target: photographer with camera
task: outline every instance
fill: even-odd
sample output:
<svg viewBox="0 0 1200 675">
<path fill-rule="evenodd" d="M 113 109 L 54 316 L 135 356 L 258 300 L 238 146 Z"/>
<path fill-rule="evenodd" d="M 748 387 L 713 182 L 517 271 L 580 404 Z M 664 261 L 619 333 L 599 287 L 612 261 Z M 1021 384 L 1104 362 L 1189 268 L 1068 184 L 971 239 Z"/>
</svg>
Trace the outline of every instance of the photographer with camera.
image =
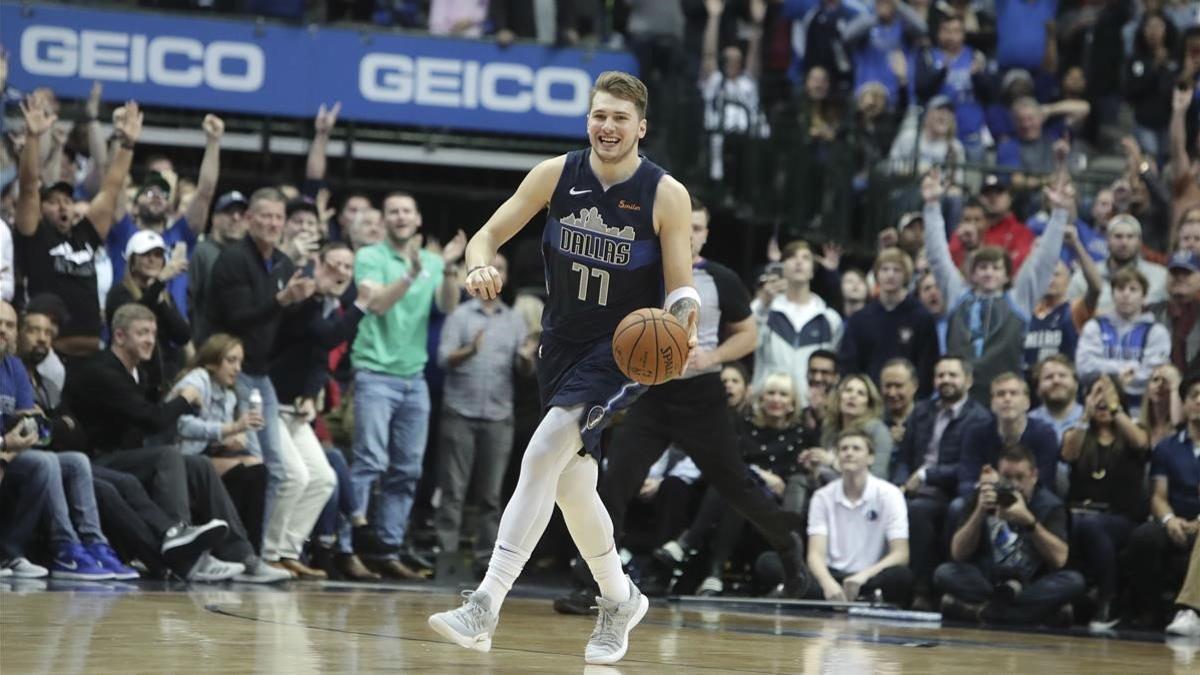
<svg viewBox="0 0 1200 675">
<path fill-rule="evenodd" d="M 967 515 L 954 534 L 951 545 L 951 562 L 944 563 L 935 570 L 934 585 L 943 592 L 942 613 L 947 618 L 1003 624 L 1036 624 L 1054 618 L 1064 623 L 1071 622 L 1070 602 L 1085 591 L 1084 579 L 1078 572 L 1062 569 L 1068 559 L 1067 512 L 1063 502 L 1048 489 L 1038 486 L 1038 470 L 1032 454 L 1022 444 L 1008 446 L 1000 458 L 996 469 L 986 464 L 980 472 L 978 487 L 967 507 Z"/>
<path fill-rule="evenodd" d="M 1072 512 L 1071 548 L 1075 559 L 1072 567 L 1079 569 L 1098 585 L 1097 608 L 1089 628 L 1094 631 L 1110 630 L 1118 621 L 1113 618 L 1111 604 L 1117 591 L 1117 555 L 1127 542 L 1137 524 L 1145 519 L 1147 499 L 1142 481 L 1129 478 L 1143 476 L 1149 448 L 1148 432 L 1122 408 L 1119 389 L 1110 376 L 1103 375 L 1092 384 L 1087 396 L 1083 422 L 1065 432 L 1061 459 L 1070 465 L 1070 485 L 1068 499 Z"/>
</svg>

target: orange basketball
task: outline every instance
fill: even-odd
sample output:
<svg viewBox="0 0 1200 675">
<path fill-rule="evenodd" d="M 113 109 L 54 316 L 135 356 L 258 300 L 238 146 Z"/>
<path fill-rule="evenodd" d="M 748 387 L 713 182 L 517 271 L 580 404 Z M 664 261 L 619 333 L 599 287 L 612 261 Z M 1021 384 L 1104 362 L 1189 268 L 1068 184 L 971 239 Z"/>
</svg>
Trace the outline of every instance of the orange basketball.
<svg viewBox="0 0 1200 675">
<path fill-rule="evenodd" d="M 613 355 L 620 370 L 629 378 L 643 385 L 659 385 L 681 375 L 687 354 L 688 333 L 686 327 L 666 311 L 655 308 L 642 308 L 632 312 L 623 319 L 615 330 L 612 343 Z"/>
</svg>

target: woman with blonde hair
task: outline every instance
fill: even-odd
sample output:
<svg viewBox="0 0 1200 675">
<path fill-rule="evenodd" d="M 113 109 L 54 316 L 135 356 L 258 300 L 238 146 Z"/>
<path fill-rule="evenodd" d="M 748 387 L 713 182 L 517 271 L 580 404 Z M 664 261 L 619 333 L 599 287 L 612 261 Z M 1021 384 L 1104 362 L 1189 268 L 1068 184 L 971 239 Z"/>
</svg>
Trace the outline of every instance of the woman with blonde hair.
<svg viewBox="0 0 1200 675">
<path fill-rule="evenodd" d="M 844 377 L 827 400 L 824 421 L 822 427 L 821 445 L 826 451 L 830 460 L 835 452 L 837 439 L 842 432 L 848 430 L 862 431 L 870 437 L 875 451 L 870 472 L 878 478 L 886 479 L 891 455 L 893 450 L 893 440 L 889 429 L 883 421 L 883 404 L 882 397 L 874 383 L 866 375 L 855 374 Z"/>
<path fill-rule="evenodd" d="M 791 479 L 802 471 L 798 460 L 801 452 L 815 441 L 803 427 L 799 388 L 793 375 L 778 372 L 765 376 L 755 395 L 751 415 L 745 421 L 740 440 L 744 459 L 751 473 L 746 479 L 760 481 L 776 498 L 782 501 L 784 509 L 799 513 L 802 503 L 793 491 Z M 678 538 L 668 542 L 654 552 L 657 560 L 670 567 L 707 541 L 711 542 L 708 574 L 697 590 L 698 595 L 717 595 L 723 591 L 722 573 L 740 538 L 746 522 L 714 489 L 709 488 L 689 529 Z"/>
<path fill-rule="evenodd" d="M 140 230 L 129 239 L 124 252 L 126 263 L 124 278 L 110 288 L 105 301 L 106 322 L 111 331 L 113 317 L 120 307 L 129 303 L 139 303 L 149 308 L 155 315 L 157 330 L 155 352 L 145 364 L 149 380 L 155 395 L 159 395 L 181 370 L 191 337 L 191 326 L 176 305 L 166 285 L 168 281 L 185 272 L 187 265 L 186 252 L 178 249 L 169 256 L 164 239 L 153 230 Z"/>
<path fill-rule="evenodd" d="M 1174 433 L 1183 420 L 1182 402 L 1178 390 L 1182 377 L 1178 370 L 1173 364 L 1167 363 L 1159 366 L 1153 370 L 1147 386 L 1147 390 L 1139 414 L 1139 423 L 1149 434 L 1149 447 L 1153 448 L 1161 441 Z"/>
</svg>

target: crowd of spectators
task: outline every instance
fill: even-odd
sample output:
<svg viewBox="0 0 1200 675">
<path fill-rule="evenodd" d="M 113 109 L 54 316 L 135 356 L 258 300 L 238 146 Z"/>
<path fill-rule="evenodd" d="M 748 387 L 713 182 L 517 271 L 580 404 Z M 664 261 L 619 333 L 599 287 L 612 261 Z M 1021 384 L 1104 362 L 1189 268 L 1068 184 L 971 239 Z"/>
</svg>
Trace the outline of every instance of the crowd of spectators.
<svg viewBox="0 0 1200 675">
<path fill-rule="evenodd" d="M 819 161 L 859 147 L 858 169 L 881 159 L 913 174 L 902 198 L 914 207 L 881 233 L 869 269 L 854 269 L 838 247 L 787 236 L 809 226 L 793 221 L 772 244 L 752 287 L 719 290 L 744 358 L 719 359 L 719 348 L 694 357 L 722 374 L 743 457 L 757 485 L 804 524 L 810 599 L 883 601 L 988 623 L 1134 625 L 1200 636 L 1200 368 L 1200 137 L 1197 133 L 1200 17 L 1178 2 L 998 0 L 994 3 L 880 1 L 628 2 L 624 36 L 656 93 L 692 77 L 705 102 L 707 177 L 719 181 L 739 175 L 735 136 L 788 136 Z M 72 131 L 55 93 L 38 88 L 21 102 L 24 126 L 6 140 L 0 220 L 0 468 L 0 576 L 100 579 L 175 576 L 198 582 L 278 583 L 291 579 L 426 579 L 433 562 L 411 547 L 427 446 L 434 454 L 435 553 L 471 550 L 479 567 L 492 549 L 507 473 L 539 415 L 530 398 L 543 299 L 536 284 L 496 302 L 463 299 L 462 231 L 442 242 L 424 236 L 419 199 L 405 192 L 331 194 L 325 183 L 326 151 L 340 108 L 320 108 L 303 179 L 219 190 L 223 120 L 204 117 L 205 149 L 195 182 L 178 175 L 170 158 L 137 152 L 144 117 L 136 101 L 113 110 L 111 136 L 101 134 L 98 89 Z M 675 446 L 648 473 L 622 544 L 664 592 L 780 594 L 779 559 Z M 435 2 L 428 9 L 431 30 L 542 39 L 548 2 Z M 826 192 L 859 189 L 856 174 L 780 168 L 798 208 L 817 218 Z M 1077 172 L 1114 139 L 1121 143 L 1127 169 L 1110 186 L 1082 196 Z M 693 202 L 693 248 L 699 268 L 712 211 Z M 421 3 L 338 3 L 341 11 L 401 11 Z M 971 162 L 993 167 L 974 183 L 961 169 Z M 700 41 L 689 45 L 685 27 L 700 14 Z M 486 22 L 503 10 L 512 24 Z"/>
</svg>

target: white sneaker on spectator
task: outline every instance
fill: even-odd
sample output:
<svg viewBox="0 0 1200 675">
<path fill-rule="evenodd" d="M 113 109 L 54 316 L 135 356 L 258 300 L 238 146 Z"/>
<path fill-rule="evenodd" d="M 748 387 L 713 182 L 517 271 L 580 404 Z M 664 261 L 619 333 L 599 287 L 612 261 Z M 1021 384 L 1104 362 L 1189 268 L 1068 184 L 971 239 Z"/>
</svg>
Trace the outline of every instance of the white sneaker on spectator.
<svg viewBox="0 0 1200 675">
<path fill-rule="evenodd" d="M 28 579 L 43 578 L 49 576 L 49 569 L 35 564 L 23 557 L 18 557 L 0 563 L 0 566 L 10 571 L 12 577 L 22 579 Z"/>
<path fill-rule="evenodd" d="M 704 579 L 697 589 L 696 595 L 704 597 L 713 596 L 720 596 L 723 592 L 724 588 L 722 579 L 713 576 L 709 576 Z"/>
<path fill-rule="evenodd" d="M 1194 637 L 1200 637 L 1200 617 L 1195 610 L 1186 608 L 1178 611 L 1173 620 L 1166 628 L 1166 633 L 1170 634 Z"/>
<path fill-rule="evenodd" d="M 245 566 L 241 563 L 226 562 L 213 557 L 206 552 L 197 561 L 188 575 L 188 580 L 201 583 L 214 583 L 233 579 L 244 572 Z"/>
<path fill-rule="evenodd" d="M 257 559 L 255 563 L 236 576 L 234 580 L 241 583 L 264 584 L 271 584 L 289 580 L 294 578 L 292 574 L 286 570 L 271 566 L 261 559 Z"/>
</svg>

